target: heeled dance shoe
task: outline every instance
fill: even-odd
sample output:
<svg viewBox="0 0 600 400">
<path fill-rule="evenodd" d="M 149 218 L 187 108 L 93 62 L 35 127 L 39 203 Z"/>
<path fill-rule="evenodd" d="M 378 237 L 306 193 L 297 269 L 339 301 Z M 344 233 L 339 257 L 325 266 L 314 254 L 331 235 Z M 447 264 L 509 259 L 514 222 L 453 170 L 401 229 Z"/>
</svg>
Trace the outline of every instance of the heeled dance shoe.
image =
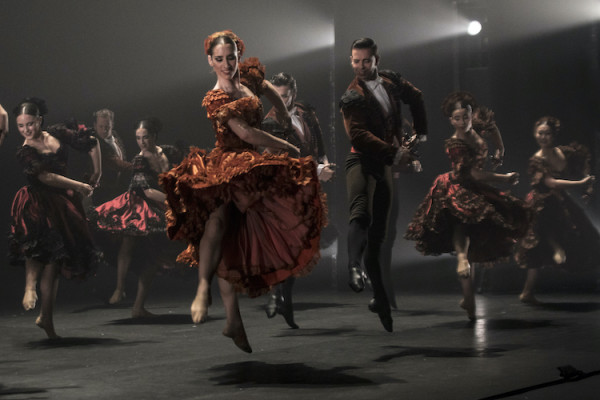
<svg viewBox="0 0 600 400">
<path fill-rule="evenodd" d="M 377 314 L 385 330 L 389 332 L 393 332 L 393 320 L 391 316 L 391 309 L 389 303 L 386 301 L 377 301 L 374 296 L 369 302 L 368 307 L 370 311 Z"/>
<path fill-rule="evenodd" d="M 350 287 L 354 292 L 358 293 L 364 290 L 365 284 L 365 277 L 363 273 L 362 268 L 358 265 L 351 265 L 348 267 L 349 271 L 349 281 L 348 283 Z"/>
<path fill-rule="evenodd" d="M 267 303 L 265 306 L 265 311 L 268 318 L 272 318 L 276 316 L 277 312 L 277 296 L 274 294 L 270 294 Z"/>
</svg>

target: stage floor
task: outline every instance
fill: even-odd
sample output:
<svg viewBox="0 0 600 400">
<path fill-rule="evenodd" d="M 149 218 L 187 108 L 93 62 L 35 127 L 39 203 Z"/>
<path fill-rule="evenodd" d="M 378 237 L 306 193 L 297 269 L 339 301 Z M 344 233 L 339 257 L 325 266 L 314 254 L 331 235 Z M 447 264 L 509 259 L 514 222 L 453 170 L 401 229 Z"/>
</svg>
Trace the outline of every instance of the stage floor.
<svg viewBox="0 0 600 400">
<path fill-rule="evenodd" d="M 394 333 L 384 331 L 377 317 L 367 310 L 368 293 L 355 294 L 348 289 L 308 292 L 299 287 L 295 294 L 297 330 L 289 329 L 281 316 L 267 320 L 263 307 L 265 297 L 257 299 L 241 298 L 241 307 L 253 354 L 242 353 L 221 332 L 225 323 L 222 305 L 217 294 L 206 323 L 194 326 L 187 311 L 194 292 L 165 296 L 151 296 L 147 308 L 160 316 L 152 319 L 135 320 L 129 319 L 131 302 L 111 307 L 93 296 L 76 302 L 58 301 L 55 319 L 56 331 L 64 339 L 50 342 L 34 324 L 37 311 L 24 312 L 17 307 L 18 301 L 2 310 L 0 317 L 0 399 L 7 399 L 320 399 L 600 399 L 600 294 L 540 294 L 545 304 L 536 307 L 520 304 L 515 294 L 478 294 L 478 320 L 471 324 L 458 306 L 459 294 L 399 294 L 399 309 L 393 311 Z M 581 378 L 563 382 L 558 368 L 569 365 L 582 372 Z"/>
</svg>

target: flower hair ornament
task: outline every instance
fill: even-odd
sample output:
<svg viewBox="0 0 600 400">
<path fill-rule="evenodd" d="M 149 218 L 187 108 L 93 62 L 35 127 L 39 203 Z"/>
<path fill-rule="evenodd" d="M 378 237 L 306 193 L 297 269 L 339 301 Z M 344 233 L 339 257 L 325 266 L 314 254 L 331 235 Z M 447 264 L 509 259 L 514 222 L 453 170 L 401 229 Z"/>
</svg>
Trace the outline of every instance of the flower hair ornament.
<svg viewBox="0 0 600 400">
<path fill-rule="evenodd" d="M 204 42 L 204 47 L 206 55 L 210 55 L 211 48 L 213 47 L 213 42 L 220 37 L 226 36 L 232 39 L 236 44 L 239 56 L 241 57 L 244 53 L 245 47 L 243 40 L 230 30 L 226 30 L 222 31 L 216 32 L 207 37 Z"/>
</svg>

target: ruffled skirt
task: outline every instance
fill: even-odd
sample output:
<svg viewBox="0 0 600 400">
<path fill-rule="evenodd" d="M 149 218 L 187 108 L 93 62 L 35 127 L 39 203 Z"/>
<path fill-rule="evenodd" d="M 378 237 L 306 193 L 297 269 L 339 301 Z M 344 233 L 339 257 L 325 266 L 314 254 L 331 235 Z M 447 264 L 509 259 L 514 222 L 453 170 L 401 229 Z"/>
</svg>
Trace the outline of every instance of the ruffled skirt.
<svg viewBox="0 0 600 400">
<path fill-rule="evenodd" d="M 44 264 L 54 263 L 60 266 L 60 272 L 64 277 L 70 279 L 87 277 L 102 260 L 102 253 L 95 248 L 81 202 L 79 197 L 66 191 L 52 190 L 35 186 L 25 186 L 18 191 L 13 201 L 11 211 L 11 224 L 9 236 L 9 259 L 11 264 L 24 265 L 26 257 Z"/>
<path fill-rule="evenodd" d="M 164 233 L 166 229 L 164 210 L 155 203 L 151 203 L 141 196 L 132 191 L 128 191 L 114 199 L 96 207 L 95 212 L 90 215 L 90 219 L 96 228 L 105 232 L 122 234 L 134 236 L 146 236 L 153 233 Z"/>
<path fill-rule="evenodd" d="M 161 183 L 167 195 L 167 234 L 171 239 L 188 241 L 188 248 L 178 256 L 178 261 L 194 265 L 198 265 L 198 249 L 209 215 L 222 205 L 227 206 L 227 228 L 221 245 L 222 259 L 216 274 L 232 283 L 237 291 L 245 292 L 254 297 L 266 292 L 274 285 L 291 276 L 300 276 L 308 273 L 319 259 L 319 244 L 321 228 L 326 224 L 326 205 L 321 193 L 315 165 L 310 157 L 299 159 L 270 154 L 260 154 L 251 150 L 217 148 L 208 153 L 195 147 L 180 165 L 161 176 Z"/>
<path fill-rule="evenodd" d="M 453 173 L 449 172 L 437 177 L 425 198 L 418 208 L 405 234 L 406 239 L 416 241 L 416 249 L 426 255 L 439 255 L 443 253 L 454 253 L 454 248 L 452 238 L 455 226 L 463 225 L 466 234 L 471 238 L 468 255 L 470 262 L 485 262 L 505 260 L 511 256 L 513 247 L 517 240 L 525 234 L 529 221 L 529 214 L 522 201 L 514 196 L 502 192 L 488 185 L 474 181 L 460 181 L 454 178 Z"/>
<path fill-rule="evenodd" d="M 550 241 L 556 242 L 565 252 L 566 259 L 564 264 L 559 266 L 570 270 L 582 270 L 596 268 L 600 259 L 600 236 L 597 230 L 583 211 L 569 195 L 564 190 L 554 190 L 547 193 L 542 193 L 535 191 L 530 192 L 526 199 L 526 204 L 532 211 L 533 216 L 531 225 L 524 238 L 520 240 L 515 255 L 515 259 L 522 268 L 537 268 L 545 266 L 556 266 L 553 256 L 555 251 Z"/>
</svg>

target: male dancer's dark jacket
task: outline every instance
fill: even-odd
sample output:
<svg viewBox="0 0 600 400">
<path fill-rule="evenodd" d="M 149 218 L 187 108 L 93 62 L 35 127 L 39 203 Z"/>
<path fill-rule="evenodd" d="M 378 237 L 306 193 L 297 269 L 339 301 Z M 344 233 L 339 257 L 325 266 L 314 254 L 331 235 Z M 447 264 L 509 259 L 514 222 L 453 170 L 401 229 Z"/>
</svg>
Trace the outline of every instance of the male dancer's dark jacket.
<svg viewBox="0 0 600 400">
<path fill-rule="evenodd" d="M 300 154 L 302 157 L 311 155 L 318 163 L 322 162 L 325 155 L 322 133 L 314 108 L 307 104 L 300 102 L 295 102 L 294 105 L 299 117 L 303 124 L 303 129 L 305 134 L 304 138 L 300 138 L 296 130 L 292 127 L 286 130 L 283 127 L 282 122 L 278 117 L 275 108 L 271 108 L 262 123 L 262 129 L 292 144 L 300 149 Z"/>
<path fill-rule="evenodd" d="M 394 71 L 384 70 L 379 72 L 382 84 L 390 99 L 392 110 L 390 117 L 386 119 L 380 104 L 364 82 L 357 77 L 351 82 L 341 99 L 340 104 L 347 134 L 352 144 L 352 151 L 363 154 L 371 159 L 380 161 L 387 165 L 392 164 L 398 148 L 393 142 L 394 136 L 402 144 L 402 118 L 401 103 L 407 104 L 411 112 L 415 131 L 419 136 L 427 135 L 427 124 L 422 92 Z"/>
<path fill-rule="evenodd" d="M 94 204 L 99 205 L 114 198 L 124 192 L 127 188 L 131 177 L 132 165 L 127 159 L 124 145 L 119 135 L 114 131 L 111 133 L 121 153 L 121 158 L 112 146 L 104 140 L 92 129 L 91 134 L 97 138 L 100 145 L 102 164 L 102 174 L 99 187 L 94 190 L 93 198 Z"/>
</svg>

